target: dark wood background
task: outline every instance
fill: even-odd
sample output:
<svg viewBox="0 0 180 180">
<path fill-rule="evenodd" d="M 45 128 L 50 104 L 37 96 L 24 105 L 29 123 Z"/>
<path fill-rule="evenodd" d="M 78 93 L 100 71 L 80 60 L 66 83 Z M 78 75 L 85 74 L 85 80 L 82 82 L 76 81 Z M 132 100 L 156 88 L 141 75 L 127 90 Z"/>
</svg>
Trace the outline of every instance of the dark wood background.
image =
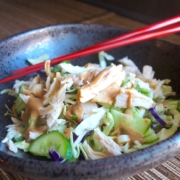
<svg viewBox="0 0 180 180">
<path fill-rule="evenodd" d="M 145 25 L 147 22 L 138 21 L 137 18 L 131 18 L 126 15 L 126 16 L 121 15 L 115 11 L 98 6 L 92 5 L 85 2 L 87 0 L 78 1 L 80 0 L 0 0 L 0 39 L 2 39 L 12 35 L 36 28 L 38 28 L 50 25 L 68 23 L 92 23 L 109 25 L 113 26 L 122 27 L 130 29 L 136 29 Z M 163 38 L 176 43 L 180 43 L 180 36 L 174 35 Z M 114 1 L 112 0 L 112 6 L 114 2 L 119 2 L 119 6 L 122 6 L 123 10 L 125 7 L 122 3 L 126 1 Z M 109 3 L 111 2 L 111 0 L 101 0 L 102 2 Z M 143 0 L 130 0 L 133 1 L 145 1 Z M 136 7 L 135 3 L 132 8 Z M 144 5 L 145 7 L 149 7 Z"/>
</svg>

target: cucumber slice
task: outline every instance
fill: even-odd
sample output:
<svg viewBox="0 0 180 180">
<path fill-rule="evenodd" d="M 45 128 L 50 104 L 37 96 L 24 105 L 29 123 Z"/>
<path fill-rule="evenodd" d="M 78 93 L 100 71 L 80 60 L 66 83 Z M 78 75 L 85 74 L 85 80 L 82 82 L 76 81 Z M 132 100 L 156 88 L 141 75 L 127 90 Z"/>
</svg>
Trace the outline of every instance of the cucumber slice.
<svg viewBox="0 0 180 180">
<path fill-rule="evenodd" d="M 119 123 L 122 118 L 123 118 L 124 114 L 119 110 L 114 109 L 110 109 L 110 113 L 112 114 L 114 121 L 114 127 L 116 127 Z"/>
<path fill-rule="evenodd" d="M 144 138 L 144 144 L 147 144 L 152 143 L 158 140 L 160 138 L 157 136 L 158 135 L 154 133 Z"/>
<path fill-rule="evenodd" d="M 153 129 L 149 128 L 147 132 L 145 133 L 144 138 L 144 144 L 147 144 L 152 143 L 158 140 L 159 138 L 156 133 L 155 133 Z"/>
<path fill-rule="evenodd" d="M 153 129 L 149 128 L 145 134 L 144 137 L 146 137 L 152 135 L 154 133 Z"/>
<path fill-rule="evenodd" d="M 58 152 L 60 156 L 66 159 L 72 159 L 72 149 L 69 141 L 58 131 L 52 131 L 50 132 L 49 132 L 40 136 L 31 143 L 29 148 L 29 152 L 33 154 L 34 155 L 49 157 L 49 150 L 53 149 L 57 152 Z"/>
<path fill-rule="evenodd" d="M 138 131 L 142 134 L 144 135 L 148 130 L 149 129 L 151 124 L 151 120 L 149 119 L 140 117 L 140 116 L 136 110 L 132 108 L 131 110 L 133 115 L 133 129 L 137 130 Z"/>
<path fill-rule="evenodd" d="M 151 120 L 146 118 L 142 118 L 138 113 L 137 111 L 132 108 L 133 109 L 129 109 L 129 111 L 130 111 L 132 115 L 131 116 L 126 114 L 123 114 L 122 112 L 115 109 L 111 109 L 110 112 L 112 115 L 114 119 L 114 127 L 116 128 L 117 126 L 121 126 L 121 125 L 139 132 L 143 135 L 145 134 L 150 127 L 151 123 Z"/>
</svg>

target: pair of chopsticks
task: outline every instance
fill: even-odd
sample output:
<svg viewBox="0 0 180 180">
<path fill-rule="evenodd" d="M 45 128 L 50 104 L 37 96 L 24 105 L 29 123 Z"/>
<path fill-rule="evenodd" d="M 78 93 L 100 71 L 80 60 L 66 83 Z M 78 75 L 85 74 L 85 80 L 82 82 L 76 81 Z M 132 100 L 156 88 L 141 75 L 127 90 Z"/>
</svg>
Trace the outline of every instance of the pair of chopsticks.
<svg viewBox="0 0 180 180">
<path fill-rule="evenodd" d="M 116 37 L 106 41 L 89 47 L 73 53 L 56 58 L 52 59 L 50 62 L 51 66 L 53 66 L 65 60 L 73 60 L 73 59 L 99 52 L 103 50 L 103 51 L 132 44 L 143 41 L 161 37 L 164 36 L 175 33 L 180 32 L 180 15 L 173 17 L 145 27 Z M 44 69 L 44 62 L 40 63 L 23 68 L 12 71 L 14 75 L 1 80 L 0 79 L 0 84 L 19 78 L 32 73 L 37 72 L 43 69 Z"/>
</svg>

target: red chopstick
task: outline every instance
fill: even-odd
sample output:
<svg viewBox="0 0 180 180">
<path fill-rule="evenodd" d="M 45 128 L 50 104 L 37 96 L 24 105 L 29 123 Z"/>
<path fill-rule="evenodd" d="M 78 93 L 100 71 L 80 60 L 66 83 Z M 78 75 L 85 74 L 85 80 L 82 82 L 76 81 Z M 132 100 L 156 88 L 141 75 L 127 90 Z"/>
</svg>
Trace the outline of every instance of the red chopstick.
<svg viewBox="0 0 180 180">
<path fill-rule="evenodd" d="M 174 33 L 180 32 L 180 24 L 177 24 L 173 26 L 166 26 L 170 24 L 168 24 L 167 20 L 163 21 L 166 22 L 165 28 L 159 28 L 157 22 L 155 25 L 158 30 L 154 30 L 154 29 L 153 25 L 149 26 L 147 26 L 151 28 L 152 31 L 148 30 L 148 32 L 130 37 L 123 38 L 124 36 L 121 36 L 122 40 L 118 40 L 115 38 L 114 38 L 110 40 L 82 50 L 78 51 L 78 52 L 56 58 L 52 60 L 51 61 L 51 66 L 52 66 L 61 62 L 66 59 L 72 59 L 91 54 L 96 53 L 103 50 L 108 50 L 114 48 L 121 47 L 127 45 L 134 44 L 132 43 L 140 42 L 145 40 L 149 40 L 155 38 L 168 35 Z M 44 63 L 45 62 L 41 63 L 24 68 L 23 68 L 18 71 L 23 71 L 19 74 L 17 74 L 13 76 L 0 80 L 0 84 L 3 83 L 7 82 L 26 75 L 31 73 L 36 72 L 44 68 Z M 170 23 L 178 23 L 176 22 L 180 21 L 180 16 L 175 17 L 175 19 L 174 21 L 172 17 L 169 22 Z M 125 36 L 130 35 L 131 36 L 130 32 L 129 34 L 125 34 Z M 133 31 L 134 34 L 137 31 Z M 147 30 L 147 27 L 144 28 L 145 29 Z M 162 26 L 162 21 L 161 24 L 160 26 Z M 139 30 L 142 31 L 142 29 Z M 120 37 L 119 35 L 118 39 Z M 138 29 L 137 32 L 138 34 Z"/>
<path fill-rule="evenodd" d="M 1 80 L 0 79 L 0 84 L 5 83 L 18 78 L 25 76 L 32 73 L 36 72 L 36 70 L 35 72 L 33 68 L 32 70 L 27 71 L 29 72 L 24 72 L 11 76 L 8 77 Z"/>
<path fill-rule="evenodd" d="M 58 63 L 62 62 L 63 60 L 70 59 L 78 58 L 79 56 L 75 54 L 78 53 L 81 51 L 85 51 L 89 49 L 94 48 L 101 46 L 103 46 L 107 44 L 115 42 L 132 37 L 140 34 L 148 32 L 162 28 L 176 23 L 180 22 L 180 15 L 177 16 L 173 17 L 162 21 L 151 25 L 149 25 L 140 29 L 124 34 L 106 41 L 92 46 L 74 53 L 56 58 L 55 58 L 51 60 L 51 65 L 54 65 Z M 44 68 L 44 62 L 38 64 L 29 66 L 24 68 L 18 69 L 13 71 L 13 74 L 20 73 L 24 71 L 28 71 L 32 69 L 36 69 L 36 67 L 40 67 Z M 54 64 L 52 62 L 56 62 Z M 88 53 L 87 55 L 89 55 Z M 83 54 L 82 56 L 84 56 Z"/>
</svg>

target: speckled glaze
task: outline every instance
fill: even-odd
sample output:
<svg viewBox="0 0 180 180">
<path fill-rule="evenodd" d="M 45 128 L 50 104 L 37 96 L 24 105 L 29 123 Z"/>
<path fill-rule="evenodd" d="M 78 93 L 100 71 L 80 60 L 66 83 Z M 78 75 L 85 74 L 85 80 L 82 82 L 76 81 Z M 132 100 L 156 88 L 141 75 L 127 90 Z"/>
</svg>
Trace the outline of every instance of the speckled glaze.
<svg viewBox="0 0 180 180">
<path fill-rule="evenodd" d="M 11 172 L 27 177 L 48 180 L 73 180 L 98 180 L 102 179 L 107 180 L 126 177 L 143 171 L 156 166 L 162 163 L 180 152 L 180 132 L 178 131 L 174 136 L 169 139 L 148 148 L 124 155 L 91 161 L 81 161 L 74 163 L 66 163 L 62 164 L 48 161 L 46 159 L 34 157 L 27 153 L 20 151 L 16 154 L 10 152 L 4 144 L 0 143 L 0 167 Z M 102 41 L 116 36 L 127 31 L 127 30 L 111 27 L 96 25 L 71 24 L 69 25 L 62 25 L 52 26 L 27 32 L 11 37 L 0 42 L 0 77 L 3 78 L 9 76 L 12 70 L 20 68 L 28 65 L 26 61 L 27 58 L 34 58 L 44 54 L 48 54 L 52 58 L 60 56 L 89 46 Z M 127 56 L 134 61 L 141 69 L 143 65 L 149 64 L 153 66 L 156 73 L 156 78 L 170 78 L 172 81 L 172 86 L 177 93 L 177 97 L 180 97 L 180 84 L 179 80 L 180 74 L 180 46 L 159 40 L 154 40 L 108 51 L 118 59 Z M 6 110 L 4 105 L 6 104 L 11 105 L 15 100 L 6 95 L 0 95 L 0 141 L 5 137 L 6 133 L 5 126 L 11 123 L 9 117 L 3 117 Z M 97 55 L 93 55 L 86 57 L 77 59 L 72 63 L 82 65 L 89 61 L 94 62 L 98 60 Z M 0 85 L 0 90 L 12 87 L 14 82 L 11 82 Z M 22 78 L 27 80 L 30 76 Z"/>
</svg>

